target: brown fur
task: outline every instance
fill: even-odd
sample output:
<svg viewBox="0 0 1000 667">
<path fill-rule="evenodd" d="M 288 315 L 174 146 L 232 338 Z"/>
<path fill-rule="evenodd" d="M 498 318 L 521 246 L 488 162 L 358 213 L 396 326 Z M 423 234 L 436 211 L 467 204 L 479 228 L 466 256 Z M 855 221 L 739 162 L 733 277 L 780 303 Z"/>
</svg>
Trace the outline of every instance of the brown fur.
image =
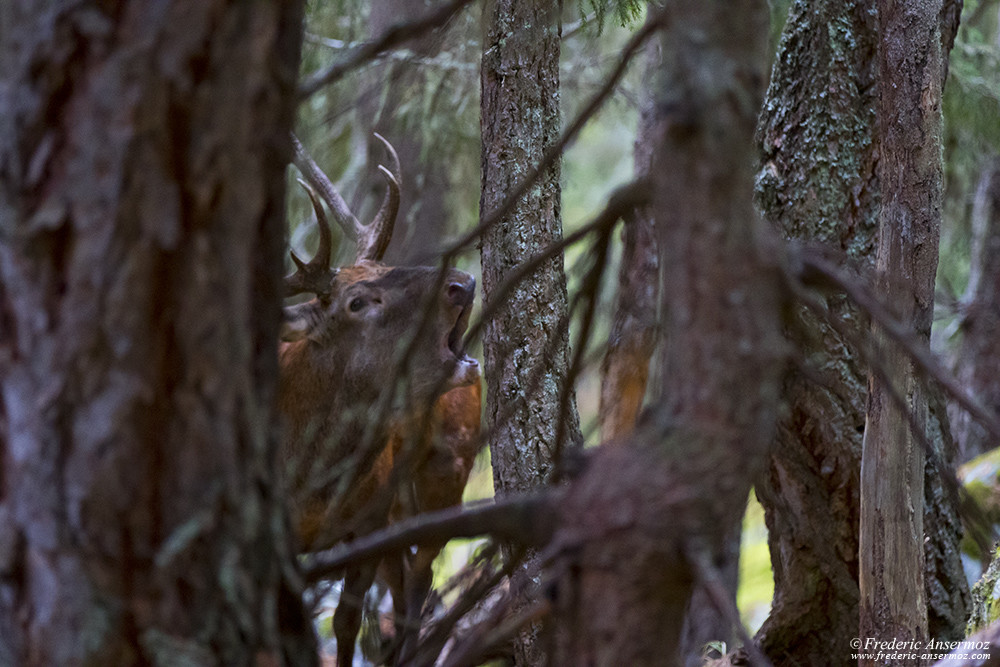
<svg viewBox="0 0 1000 667">
<path fill-rule="evenodd" d="M 422 512 L 433 511 L 459 505 L 481 443 L 480 435 L 482 394 L 479 383 L 454 389 L 441 396 L 435 404 L 426 446 L 418 453 L 411 482 L 398 497 L 390 518 L 396 520 Z M 412 555 L 396 554 L 385 558 L 379 573 L 390 587 L 395 607 L 398 645 L 395 663 L 402 664 L 414 648 L 418 634 L 422 608 L 433 582 L 433 563 L 447 542 L 420 545 Z M 394 433 L 394 441 L 401 442 L 399 435 Z"/>
<path fill-rule="evenodd" d="M 418 293 L 424 285 L 434 285 L 435 270 L 393 269 L 372 261 L 339 270 L 328 305 L 315 301 L 298 308 L 310 318 L 329 318 L 330 327 L 282 344 L 279 353 L 281 372 L 277 405 L 284 424 L 282 447 L 293 525 L 301 550 L 317 550 L 377 530 L 397 518 L 459 504 L 479 445 L 481 398 L 478 369 L 457 381 L 473 383 L 456 387 L 439 396 L 416 396 L 411 405 L 434 404 L 429 420 L 422 409 L 406 413 L 393 412 L 385 423 L 372 423 L 377 416 L 371 413 L 379 393 L 391 380 L 393 346 L 401 343 L 423 312 Z M 444 544 L 419 549 L 411 562 L 393 558 L 388 577 L 399 617 L 417 618 L 431 583 L 431 564 Z M 334 619 L 340 665 L 349 663 L 361 616 L 357 601 L 369 587 L 377 563 L 366 563 L 346 573 L 344 594 Z M 446 281 L 430 337 L 420 342 L 412 358 L 412 377 L 439 373 L 442 363 L 435 349 L 459 316 Z M 387 331 L 347 308 L 356 291 L 368 298 L 375 293 L 391 327 L 405 329 Z M 467 275 L 454 272 L 448 276 L 454 284 Z M 427 428 L 416 437 L 422 423 Z"/>
</svg>

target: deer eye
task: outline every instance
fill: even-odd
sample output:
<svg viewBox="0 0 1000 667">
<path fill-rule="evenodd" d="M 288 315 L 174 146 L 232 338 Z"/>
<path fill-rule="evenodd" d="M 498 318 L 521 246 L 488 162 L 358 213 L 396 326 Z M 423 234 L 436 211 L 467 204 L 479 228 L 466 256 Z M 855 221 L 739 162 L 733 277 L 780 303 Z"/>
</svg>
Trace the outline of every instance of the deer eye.
<svg viewBox="0 0 1000 667">
<path fill-rule="evenodd" d="M 365 300 L 361 297 L 357 297 L 351 300 L 348 307 L 351 312 L 357 312 L 364 308 L 366 304 Z"/>
</svg>

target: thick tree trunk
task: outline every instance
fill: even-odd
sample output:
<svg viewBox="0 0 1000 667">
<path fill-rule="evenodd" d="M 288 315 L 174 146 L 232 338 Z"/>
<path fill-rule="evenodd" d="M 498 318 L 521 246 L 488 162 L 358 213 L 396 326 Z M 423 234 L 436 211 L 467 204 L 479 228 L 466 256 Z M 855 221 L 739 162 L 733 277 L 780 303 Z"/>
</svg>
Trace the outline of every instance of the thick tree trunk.
<svg viewBox="0 0 1000 667">
<path fill-rule="evenodd" d="M 486 305 L 501 299 L 503 305 L 486 322 L 483 336 L 487 392 L 485 414 L 496 491 L 499 495 L 531 490 L 552 479 L 559 447 L 578 447 L 582 440 L 574 396 L 568 382 L 569 351 L 567 290 L 561 253 L 503 294 L 499 288 L 512 271 L 561 237 L 559 162 L 547 170 L 511 212 L 482 234 L 483 291 Z M 558 3 L 493 0 L 484 6 L 484 33 L 481 78 L 482 182 L 481 217 L 495 211 L 560 133 L 559 93 L 560 24 Z M 542 658 L 536 643 L 527 632 L 517 644 L 517 662 L 521 665 L 540 663 Z"/>
<path fill-rule="evenodd" d="M 772 609 L 756 640 L 775 665 L 851 664 L 849 640 L 857 636 L 858 593 L 857 572 L 860 456 L 865 414 L 865 366 L 839 335 L 804 307 L 796 308 L 786 331 L 812 372 L 824 378 L 818 383 L 793 366 L 784 379 L 784 397 L 789 409 L 780 421 L 767 475 L 756 486 L 757 495 L 765 510 L 775 587 Z M 875 171 L 874 114 L 876 53 L 875 18 L 865 1 L 799 0 L 792 5 L 779 47 L 759 128 L 762 163 L 757 182 L 758 201 L 766 216 L 789 238 L 817 242 L 837 248 L 864 269 L 873 265 L 879 186 Z M 845 322 L 860 321 L 859 312 L 840 294 L 826 297 L 829 312 Z"/>
<path fill-rule="evenodd" d="M 591 665 L 604 664 L 652 665 L 681 664 L 681 630 L 694 581 L 707 575 L 718 587 L 716 567 L 732 531 L 740 523 L 753 475 L 761 468 L 773 431 L 778 392 L 781 302 L 772 253 L 752 205 L 753 132 L 765 76 L 767 8 L 764 2 L 679 1 L 669 4 L 669 21 L 659 43 L 663 54 L 656 82 L 657 106 L 665 112 L 653 132 L 653 205 L 663 281 L 664 344 L 661 349 L 659 410 L 643 423 L 633 446 L 601 448 L 583 476 L 571 488 L 562 512 L 565 546 L 578 559 L 555 596 L 558 617 L 567 625 L 557 638 L 555 664 Z"/>
<path fill-rule="evenodd" d="M 906 4 L 882 0 L 878 3 L 880 44 L 879 63 L 880 94 L 877 109 L 880 139 L 878 169 L 882 190 L 876 270 L 876 289 L 902 321 L 912 326 L 919 336 L 929 340 L 938 252 L 942 190 L 941 139 L 941 87 L 940 0 L 925 0 Z M 928 635 L 926 603 L 923 582 L 924 556 L 923 552 L 924 446 L 911 430 L 910 420 L 926 431 L 928 412 L 927 396 L 908 357 L 876 327 L 875 336 L 882 343 L 885 377 L 872 374 L 861 467 L 860 582 L 860 636 L 879 640 L 924 641 Z M 891 393 L 906 402 L 902 411 Z"/>
<path fill-rule="evenodd" d="M 767 476 L 757 484 L 757 494 L 765 509 L 775 582 L 772 610 L 756 640 L 775 664 L 852 664 L 849 640 L 857 636 L 858 583 L 859 473 L 867 388 L 864 363 L 844 338 L 804 308 L 796 310 L 786 333 L 800 350 L 811 379 L 796 366 L 785 376 L 784 391 L 789 410 L 780 422 Z M 841 252 L 863 273 L 873 269 L 880 185 L 875 171 L 876 17 L 867 3 L 800 0 L 792 5 L 775 64 L 759 130 L 763 164 L 758 177 L 758 201 L 766 215 L 787 237 L 822 243 Z M 945 492 L 942 471 L 929 463 L 926 472 L 926 590 L 933 637 L 953 638 L 962 631 L 968 593 L 957 554 L 958 528 L 951 496 Z M 863 321 L 863 316 L 840 294 L 826 296 L 827 310 L 846 324 Z M 930 430 L 929 437 L 943 460 L 950 458 L 947 426 Z"/>
<path fill-rule="evenodd" d="M 626 443 L 634 430 L 646 395 L 652 357 L 656 350 L 660 293 L 659 258 L 654 220 L 650 209 L 643 206 L 626 219 L 623 231 L 623 246 L 611 333 L 602 365 L 600 416 L 602 442 L 617 446 Z M 687 612 L 682 643 L 685 665 L 699 667 L 702 663 L 703 647 L 710 642 L 733 643 L 733 625 L 710 599 L 704 588 L 696 586 Z M 636 175 L 649 175 L 655 131 L 664 121 L 663 110 L 657 106 L 652 81 L 656 78 L 660 63 L 659 45 L 651 40 L 646 47 L 644 85 L 634 152 L 634 165 Z M 719 564 L 729 601 L 735 605 L 738 582 L 738 567 L 742 528 L 740 523 L 726 539 L 727 545 L 720 552 L 721 560 Z"/>
<path fill-rule="evenodd" d="M 283 228 L 283 188 L 301 25 L 301 3 L 183 2 L 48 2 L 4 0 L 0 51 L 0 392 L 0 663 L 21 665 L 138 664 L 308 664 L 315 661 L 314 638 L 300 603 L 286 528 L 275 487 L 276 441 L 272 421 Z"/>
</svg>

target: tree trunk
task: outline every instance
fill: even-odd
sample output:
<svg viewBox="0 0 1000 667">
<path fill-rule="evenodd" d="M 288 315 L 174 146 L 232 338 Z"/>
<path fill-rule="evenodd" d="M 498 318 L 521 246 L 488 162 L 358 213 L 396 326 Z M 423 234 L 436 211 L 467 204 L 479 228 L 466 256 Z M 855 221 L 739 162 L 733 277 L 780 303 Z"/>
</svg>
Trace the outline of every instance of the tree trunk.
<svg viewBox="0 0 1000 667">
<path fill-rule="evenodd" d="M 527 490 L 546 482 L 553 473 L 555 440 L 559 422 L 565 418 L 567 443 L 578 444 L 581 439 L 574 399 L 570 401 L 568 415 L 559 415 L 560 397 L 567 390 L 568 340 L 566 283 L 561 253 L 503 295 L 496 290 L 513 269 L 561 238 L 559 167 L 557 161 L 509 214 L 482 234 L 483 287 L 486 302 L 502 299 L 504 303 L 484 327 L 484 349 L 487 390 L 486 412 L 496 490 L 500 493 Z M 495 0 L 486 6 L 487 29 L 482 66 L 482 167 L 483 189 L 480 207 L 482 217 L 495 210 L 532 165 L 539 163 L 542 154 L 559 135 L 559 22 L 555 4 Z"/>
<path fill-rule="evenodd" d="M 877 108 L 880 132 L 878 170 L 882 191 L 876 271 L 876 290 L 898 317 L 924 339 L 929 340 L 940 227 L 942 188 L 941 141 L 941 87 L 940 0 L 901 4 L 886 0 L 878 2 L 880 43 L 879 62 L 880 99 Z M 874 336 L 881 344 L 884 376 L 872 373 L 861 468 L 860 568 L 860 636 L 877 640 L 926 641 L 928 633 L 923 571 L 924 448 L 920 438 L 911 432 L 910 420 L 926 432 L 928 411 L 927 396 L 907 355 L 876 327 Z M 906 403 L 904 410 L 894 401 L 893 392 Z"/>
<path fill-rule="evenodd" d="M 54 2 L 5 1 L 0 50 L 0 386 L 0 663 L 26 665 L 135 664 L 314 664 L 314 637 L 302 608 L 274 473 L 277 467 L 273 411 L 283 229 L 283 186 L 302 18 L 300 3 Z"/>
<path fill-rule="evenodd" d="M 857 636 L 858 606 L 857 560 L 858 556 L 859 469 L 864 426 L 865 366 L 842 337 L 803 306 L 794 310 L 786 335 L 821 382 L 809 378 L 797 364 L 785 375 L 783 392 L 788 411 L 780 420 L 767 472 L 755 489 L 765 512 L 775 585 L 772 609 L 756 640 L 775 665 L 851 664 L 849 640 Z M 879 188 L 875 167 L 876 36 L 874 18 L 868 3 L 857 1 L 799 0 L 792 5 L 779 47 L 758 132 L 762 164 L 757 181 L 758 202 L 766 216 L 788 238 L 821 243 L 842 251 L 863 270 L 873 264 Z M 825 301 L 830 313 L 845 322 L 862 321 L 860 314 L 842 295 L 829 295 Z"/>
<path fill-rule="evenodd" d="M 648 207 L 642 207 L 626 218 L 623 230 L 623 245 L 611 332 L 603 361 L 600 406 L 601 441 L 616 446 L 626 443 L 636 427 L 646 394 L 651 362 L 657 343 L 660 282 L 658 250 L 653 216 Z M 702 664 L 703 647 L 710 642 L 733 643 L 733 625 L 709 598 L 704 588 L 696 586 L 687 612 L 682 642 L 685 665 L 698 667 Z M 659 45 L 651 40 L 646 47 L 644 85 L 634 152 L 634 168 L 637 175 L 649 175 L 654 138 L 653 131 L 664 121 L 662 109 L 656 105 L 652 83 L 660 65 Z M 738 567 L 742 528 L 740 523 L 726 539 L 726 547 L 719 552 L 723 559 L 719 564 L 728 597 L 735 606 L 738 583 Z"/>
<path fill-rule="evenodd" d="M 775 586 L 772 610 L 756 639 L 775 665 L 852 664 L 849 640 L 857 636 L 858 600 L 859 471 L 867 389 L 864 364 L 847 340 L 803 307 L 795 310 L 785 334 L 803 354 L 783 380 L 787 414 L 781 420 L 767 475 L 757 485 L 757 495 L 765 509 Z M 873 268 L 880 186 L 875 169 L 876 18 L 867 3 L 799 0 L 793 4 L 783 34 L 759 128 L 763 164 L 757 179 L 758 202 L 767 217 L 787 236 L 833 247 L 863 274 Z M 945 492 L 942 471 L 929 462 L 926 472 L 927 598 L 933 637 L 960 637 L 968 593 L 957 552 L 958 528 L 952 496 Z M 840 293 L 826 296 L 827 311 L 854 329 L 865 317 Z M 929 431 L 931 441 L 945 462 L 949 457 L 947 425 Z"/>
<path fill-rule="evenodd" d="M 557 637 L 555 665 L 680 665 L 682 627 L 694 581 L 707 578 L 718 592 L 717 566 L 730 533 L 741 522 L 753 474 L 761 468 L 773 431 L 778 392 L 781 301 L 771 247 L 752 206 L 753 131 L 765 76 L 767 9 L 766 3 L 684 0 L 668 4 L 669 17 L 659 43 L 663 54 L 655 86 L 657 107 L 665 112 L 653 131 L 653 206 L 664 289 L 662 296 L 664 336 L 659 367 L 662 395 L 631 446 L 600 448 L 580 480 L 572 485 L 562 511 L 565 533 L 555 539 L 578 559 L 553 597 L 565 629 Z M 735 386 L 753 390 L 733 392 Z"/>
<path fill-rule="evenodd" d="M 634 430 L 646 393 L 650 361 L 655 350 L 660 280 L 654 221 L 649 208 L 639 208 L 626 220 L 623 230 L 623 245 L 611 332 L 602 365 L 602 380 L 599 412 L 602 442 L 623 442 Z M 653 138 L 651 134 L 658 121 L 658 113 L 650 83 L 659 63 L 657 44 L 651 40 L 646 46 L 644 87 L 634 151 L 634 170 L 637 175 L 649 175 Z"/>
<path fill-rule="evenodd" d="M 561 253 L 504 293 L 499 293 L 503 282 L 518 266 L 561 238 L 559 162 L 546 170 L 511 212 L 482 234 L 483 291 L 486 305 L 501 299 L 502 305 L 485 323 L 483 338 L 487 392 L 485 414 L 496 493 L 500 495 L 526 491 L 551 481 L 560 446 L 578 447 L 582 440 L 574 398 L 568 385 L 569 346 L 567 290 Z M 481 76 L 482 184 L 480 215 L 485 216 L 494 211 L 558 137 L 560 131 L 559 90 L 560 23 L 558 2 L 527 3 L 514 0 L 493 0 L 484 6 L 485 27 Z M 542 658 L 537 645 L 528 632 L 517 644 L 517 664 L 538 664 Z M 565 443 L 556 442 L 561 432 Z"/>
</svg>

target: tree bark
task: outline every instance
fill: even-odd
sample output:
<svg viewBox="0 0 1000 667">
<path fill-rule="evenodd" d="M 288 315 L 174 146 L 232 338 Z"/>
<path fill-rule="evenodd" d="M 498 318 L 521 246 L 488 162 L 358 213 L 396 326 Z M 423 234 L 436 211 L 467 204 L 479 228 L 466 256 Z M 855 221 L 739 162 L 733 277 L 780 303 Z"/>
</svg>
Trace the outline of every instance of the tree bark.
<svg viewBox="0 0 1000 667">
<path fill-rule="evenodd" d="M 756 485 L 757 494 L 765 510 L 776 587 L 771 612 L 756 639 L 775 665 L 852 664 L 849 640 L 857 636 L 858 599 L 859 474 L 867 388 L 864 364 L 848 341 L 805 308 L 797 308 L 785 333 L 802 354 L 783 379 L 787 413 L 781 420 L 767 475 Z M 758 202 L 767 217 L 788 237 L 830 247 L 863 275 L 873 269 L 880 189 L 876 165 L 875 119 L 877 50 L 876 17 L 867 3 L 800 0 L 793 3 L 780 44 L 758 132 L 763 164 L 757 178 Z M 957 549 L 960 526 L 940 469 L 930 461 L 926 467 L 926 592 L 932 636 L 953 639 L 961 636 L 968 596 Z M 825 296 L 828 314 L 857 329 L 866 317 L 840 293 Z M 935 427 L 927 433 L 941 460 L 950 460 L 947 420 L 935 410 Z"/>
<path fill-rule="evenodd" d="M 555 540 L 577 559 L 554 595 L 558 618 L 567 624 L 557 638 L 554 664 L 681 665 L 681 632 L 694 582 L 700 579 L 719 590 L 717 567 L 728 536 L 742 519 L 751 480 L 762 465 L 773 431 L 778 393 L 781 297 L 770 244 L 752 205 L 753 130 L 765 77 L 767 9 L 766 3 L 683 0 L 668 5 L 669 16 L 659 42 L 663 55 L 654 90 L 662 115 L 653 133 L 653 206 L 664 289 L 661 298 L 665 345 L 661 346 L 659 370 L 662 395 L 631 446 L 600 448 L 580 480 L 572 485 L 562 512 L 563 534 Z M 733 387 L 753 387 L 751 391 L 732 392 Z"/>
<path fill-rule="evenodd" d="M 556 433 L 559 420 L 567 420 L 567 442 L 576 444 L 581 440 L 574 400 L 567 415 L 559 415 L 560 395 L 567 390 L 568 342 L 566 283 L 561 253 L 505 294 L 495 293 L 506 276 L 520 264 L 561 238 L 559 172 L 558 161 L 540 177 L 539 182 L 506 217 L 484 232 L 482 244 L 483 287 L 487 303 L 500 297 L 505 303 L 484 327 L 484 349 L 487 383 L 486 412 L 496 489 L 499 494 L 528 490 L 548 481 L 553 473 Z M 497 208 L 507 194 L 559 134 L 559 22 L 555 4 L 496 0 L 486 6 L 487 29 L 482 66 L 482 167 L 483 189 L 480 208 L 482 217 Z"/>
<path fill-rule="evenodd" d="M 272 424 L 283 233 L 284 167 L 287 163 L 301 25 L 301 3 L 37 2 L 13 0 L 4 3 L 0 48 L 0 446 L 0 663 L 25 665 L 136 664 L 308 664 L 316 662 L 313 633 L 302 607 L 275 477 L 277 442 Z"/>
<path fill-rule="evenodd" d="M 622 234 L 623 245 L 611 332 L 602 365 L 602 377 L 599 416 L 602 442 L 623 442 L 634 430 L 646 393 L 650 363 L 657 341 L 657 310 L 659 298 L 660 281 L 655 229 L 651 211 L 644 207 L 636 210 L 632 216 L 626 219 Z M 650 82 L 658 66 L 658 48 L 654 40 L 646 45 L 644 84 L 634 151 L 634 170 L 637 175 L 648 175 L 653 142 L 652 131 L 657 124 L 658 112 Z"/>
<path fill-rule="evenodd" d="M 486 386 L 485 426 L 488 433 L 495 490 L 498 495 L 527 491 L 551 481 L 560 447 L 578 447 L 582 441 L 573 390 L 568 382 L 569 350 L 567 290 L 561 252 L 504 294 L 499 292 L 506 277 L 520 265 L 562 237 L 559 161 L 545 171 L 511 212 L 483 233 L 481 250 L 484 300 L 487 305 L 499 299 L 503 303 L 485 323 L 483 337 Z M 492 0 L 484 6 L 484 34 L 481 76 L 482 186 L 480 213 L 482 218 L 494 211 L 534 164 L 538 164 L 545 150 L 557 140 L 560 132 L 559 91 L 560 26 L 558 2 L 525 3 L 514 0 Z M 533 632 L 522 635 L 517 647 L 517 665 L 538 664 L 543 660 Z"/>
<path fill-rule="evenodd" d="M 880 44 L 879 61 L 880 94 L 877 109 L 879 127 L 878 172 L 882 188 L 875 288 L 903 322 L 908 323 L 921 338 L 929 340 L 938 252 L 942 193 L 941 134 L 941 0 L 904 3 L 882 0 L 878 3 Z M 911 432 L 910 419 L 926 433 L 928 412 L 927 395 L 917 379 L 911 360 L 876 327 L 873 334 L 881 344 L 885 377 L 873 373 L 869 382 L 869 398 L 861 468 L 860 567 L 860 636 L 879 640 L 926 641 L 928 634 L 923 568 L 924 449 L 921 440 Z M 903 410 L 893 401 L 892 392 L 906 402 Z"/>
<path fill-rule="evenodd" d="M 783 392 L 788 411 L 780 420 L 766 475 L 757 483 L 756 492 L 765 512 L 775 587 L 771 612 L 755 639 L 775 665 L 851 664 L 849 640 L 857 636 L 859 471 L 865 415 L 865 366 L 842 337 L 803 306 L 794 310 L 785 334 L 803 357 L 784 375 Z M 757 177 L 757 200 L 765 215 L 788 238 L 820 243 L 839 250 L 863 270 L 873 265 L 879 195 L 874 143 L 877 45 L 875 18 L 868 3 L 852 1 L 799 0 L 792 5 L 778 49 L 758 130 L 762 165 Z M 830 314 L 849 324 L 864 318 L 842 294 L 825 298 Z M 823 381 L 818 382 L 805 375 L 802 363 Z"/>
<path fill-rule="evenodd" d="M 636 426 L 647 391 L 651 360 L 657 345 L 660 280 L 656 232 L 650 207 L 640 207 L 624 220 L 622 252 L 611 332 L 603 361 L 599 419 L 601 426 L 601 441 L 616 446 L 627 443 Z M 682 643 L 685 664 L 689 667 L 699 667 L 703 661 L 703 647 L 711 641 L 732 645 L 734 624 L 713 603 L 703 587 L 696 586 L 687 612 Z M 634 152 L 634 170 L 637 175 L 649 175 L 656 128 L 664 121 L 663 110 L 657 106 L 653 83 L 660 65 L 659 45 L 653 39 L 646 46 L 643 88 Z M 726 539 L 727 546 L 720 551 L 720 570 L 730 602 L 735 605 L 738 582 L 738 567 L 742 525 L 738 525 Z"/>
</svg>

